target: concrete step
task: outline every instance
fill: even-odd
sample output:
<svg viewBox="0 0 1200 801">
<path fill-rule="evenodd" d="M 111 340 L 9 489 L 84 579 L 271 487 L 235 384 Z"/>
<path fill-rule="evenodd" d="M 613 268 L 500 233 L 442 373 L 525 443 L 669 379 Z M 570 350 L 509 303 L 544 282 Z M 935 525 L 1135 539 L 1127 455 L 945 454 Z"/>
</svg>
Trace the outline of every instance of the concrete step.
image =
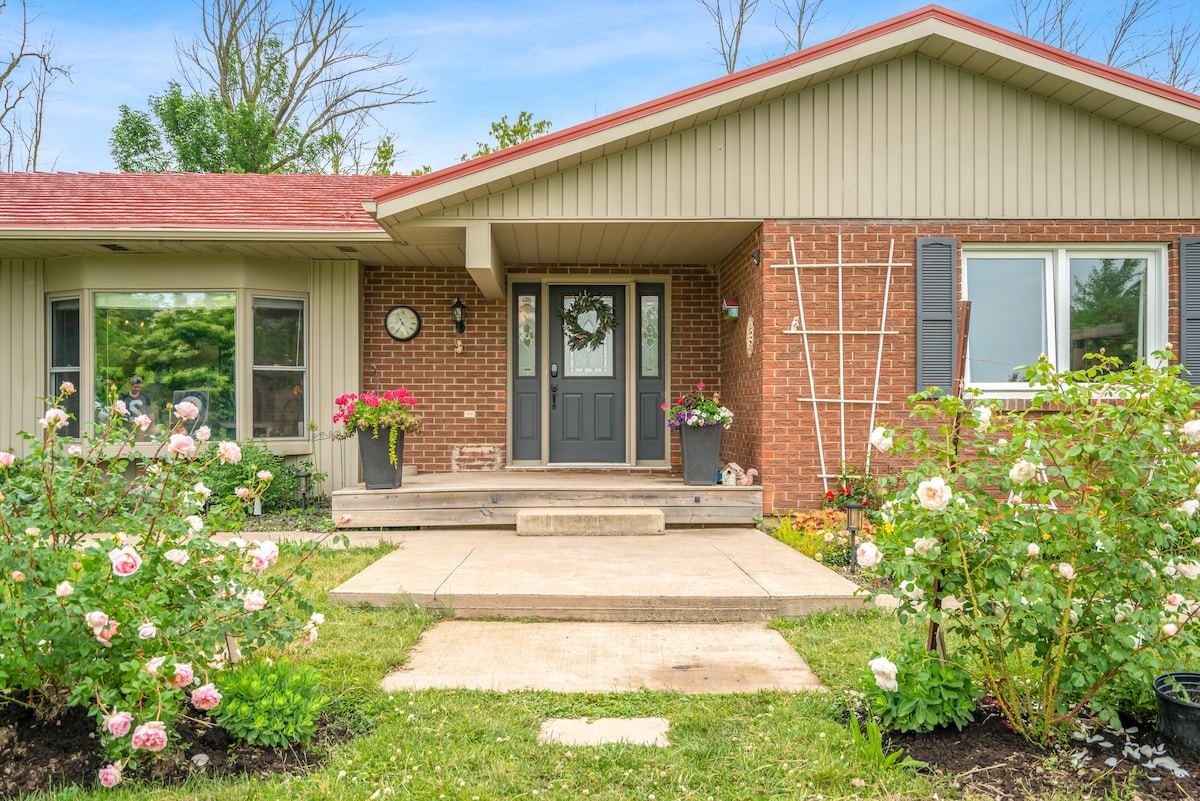
<svg viewBox="0 0 1200 801">
<path fill-rule="evenodd" d="M 516 533 L 521 536 L 628 536 L 661 535 L 665 533 L 665 515 L 661 509 L 634 508 L 593 508 L 528 508 L 519 510 L 516 514 Z"/>
<path fill-rule="evenodd" d="M 418 604 L 458 619 L 503 618 L 621 622 L 699 622 L 760 621 L 779 616 L 798 616 L 817 611 L 860 608 L 865 603 L 855 584 L 756 529 L 671 529 L 661 536 L 523 537 L 510 530 L 399 531 L 401 546 L 332 591 L 335 602 L 379 606 Z"/>
</svg>

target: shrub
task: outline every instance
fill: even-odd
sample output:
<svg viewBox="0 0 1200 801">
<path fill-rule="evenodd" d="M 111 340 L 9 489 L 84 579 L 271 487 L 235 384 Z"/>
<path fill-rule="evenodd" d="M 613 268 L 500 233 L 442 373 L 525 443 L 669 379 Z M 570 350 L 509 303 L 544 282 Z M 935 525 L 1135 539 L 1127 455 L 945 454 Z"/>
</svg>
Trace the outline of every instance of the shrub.
<svg viewBox="0 0 1200 801">
<path fill-rule="evenodd" d="M 206 426 L 191 435 L 177 431 L 148 459 L 132 447 L 136 430 L 117 412 L 91 435 L 72 441 L 59 432 L 68 419 L 61 402 L 75 389 L 67 383 L 41 421 L 43 436 L 31 440 L 30 455 L 21 460 L 0 452 L 0 664 L 0 688 L 7 703 L 27 703 L 50 713 L 65 706 L 85 706 L 97 719 L 104 748 L 113 760 L 100 777 L 107 786 L 120 780 L 121 771 L 149 752 L 163 750 L 172 738 L 172 723 L 187 698 L 200 710 L 218 702 L 211 680 L 225 665 L 227 636 L 235 637 L 246 654 L 266 645 L 281 647 L 302 634 L 307 641 L 316 636 L 308 602 L 297 596 L 291 578 L 308 572 L 303 563 L 317 545 L 308 545 L 287 575 L 268 570 L 280 553 L 274 543 L 214 542 L 206 532 L 220 529 L 269 485 L 269 479 L 256 479 L 242 495 L 219 495 L 197 478 L 213 462 L 236 464 L 242 455 L 234 442 L 209 443 Z M 173 412 L 184 423 L 195 408 L 181 403 Z"/>
<path fill-rule="evenodd" d="M 849 533 L 845 528 L 845 513 L 839 509 L 830 508 L 793 513 L 778 517 L 775 521 L 766 524 L 767 530 L 772 536 L 813 559 L 831 567 L 845 567 L 850 565 L 850 546 Z M 876 527 L 868 520 L 864 520 L 864 527 L 857 535 L 858 542 L 875 540 Z"/>
<path fill-rule="evenodd" d="M 886 568 L 893 578 L 901 619 L 915 617 L 935 625 L 952 624 L 964 653 L 954 661 L 969 665 L 983 691 L 995 699 L 1011 726 L 1025 737 L 1045 741 L 1070 729 L 1078 717 L 1094 715 L 1116 727 L 1122 692 L 1104 692 L 1115 677 L 1148 685 L 1160 658 L 1196 644 L 1200 569 L 1199 464 L 1200 423 L 1192 406 L 1196 397 L 1175 366 L 1156 368 L 1139 361 L 1127 368 L 1101 353 L 1087 370 L 1059 374 L 1043 359 L 1028 369 L 1034 396 L 1027 411 L 1006 412 L 996 405 L 925 393 L 912 398 L 914 414 L 926 425 L 894 434 L 897 452 L 916 464 L 895 489 L 888 506 L 896 542 L 882 544 Z M 951 594 L 962 607 L 943 609 L 937 600 Z M 1165 363 L 1173 356 L 1165 351 L 1154 356 Z"/>
<path fill-rule="evenodd" d="M 295 668 L 287 659 L 277 661 L 261 660 L 251 664 L 238 666 L 219 677 L 218 686 L 224 698 L 214 714 L 215 719 L 236 739 L 252 745 L 279 747 L 308 742 L 316 731 L 316 723 L 322 709 L 329 699 L 320 692 L 317 672 L 310 667 Z"/>
<path fill-rule="evenodd" d="M 925 651 L 923 643 L 909 643 L 907 649 L 893 661 L 887 657 L 877 657 L 867 666 L 864 694 L 872 711 L 886 727 L 908 732 L 927 732 L 937 727 L 953 725 L 959 730 L 974 719 L 973 711 L 975 707 L 974 689 L 968 672 L 958 665 L 942 659 L 935 653 Z"/>
<path fill-rule="evenodd" d="M 307 469 L 311 474 L 309 487 L 316 487 L 326 475 L 316 471 L 310 461 L 294 465 L 285 465 L 282 457 L 269 450 L 265 443 L 247 441 L 238 443 L 242 456 L 240 462 L 232 463 L 219 460 L 205 464 L 200 476 L 201 480 L 219 496 L 233 495 L 239 487 L 248 487 L 260 480 L 259 475 L 262 470 L 272 475 L 261 497 L 262 510 L 269 512 L 295 508 L 301 505 L 296 472 L 301 469 Z"/>
</svg>

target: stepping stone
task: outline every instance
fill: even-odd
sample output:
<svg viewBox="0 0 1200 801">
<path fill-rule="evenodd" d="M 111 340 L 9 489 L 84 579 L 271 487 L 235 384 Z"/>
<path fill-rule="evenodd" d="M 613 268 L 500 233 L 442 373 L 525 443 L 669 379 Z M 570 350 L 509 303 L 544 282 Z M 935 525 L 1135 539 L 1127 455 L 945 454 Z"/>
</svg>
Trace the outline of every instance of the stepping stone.
<svg viewBox="0 0 1200 801">
<path fill-rule="evenodd" d="M 516 533 L 520 536 L 616 536 L 661 535 L 665 533 L 665 515 L 661 509 L 624 508 L 577 508 L 529 508 L 518 510 L 516 514 Z"/>
<path fill-rule="evenodd" d="M 586 719 L 549 719 L 541 725 L 538 738 L 539 744 L 550 744 L 576 746 L 588 746 L 614 743 L 666 747 L 670 745 L 667 735 L 669 728 L 669 720 L 659 717 L 646 718 L 603 718 L 590 721 Z"/>
</svg>

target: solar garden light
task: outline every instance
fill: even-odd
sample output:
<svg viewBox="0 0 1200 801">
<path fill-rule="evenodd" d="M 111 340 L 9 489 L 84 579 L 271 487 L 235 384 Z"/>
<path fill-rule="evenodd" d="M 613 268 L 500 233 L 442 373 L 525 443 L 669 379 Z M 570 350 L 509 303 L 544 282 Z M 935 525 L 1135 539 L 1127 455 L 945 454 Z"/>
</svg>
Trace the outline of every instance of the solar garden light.
<svg viewBox="0 0 1200 801">
<path fill-rule="evenodd" d="M 846 513 L 846 529 L 850 535 L 850 572 L 855 574 L 857 563 L 855 537 L 862 527 L 864 505 L 857 502 L 852 501 L 845 503 L 842 507 Z"/>
<path fill-rule="evenodd" d="M 297 488 L 302 500 L 303 508 L 306 512 L 307 506 L 307 497 L 310 487 L 311 472 L 307 470 L 302 469 L 295 472 L 295 476 L 297 480 Z"/>
</svg>

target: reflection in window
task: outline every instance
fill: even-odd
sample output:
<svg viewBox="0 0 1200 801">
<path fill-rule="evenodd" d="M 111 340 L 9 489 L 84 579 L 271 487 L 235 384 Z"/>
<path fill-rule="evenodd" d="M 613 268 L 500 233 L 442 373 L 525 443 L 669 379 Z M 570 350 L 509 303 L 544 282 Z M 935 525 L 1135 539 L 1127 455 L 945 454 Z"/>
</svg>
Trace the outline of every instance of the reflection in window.
<svg viewBox="0 0 1200 801">
<path fill-rule="evenodd" d="M 1070 262 L 1070 363 L 1073 370 L 1085 367 L 1085 354 L 1101 352 L 1102 347 L 1106 355 L 1117 357 L 1126 365 L 1146 355 L 1146 326 L 1147 322 L 1146 285 L 1147 260 L 1140 258 L 1072 258 Z"/>
<path fill-rule="evenodd" d="M 641 350 L 640 375 L 644 377 L 656 377 L 660 376 L 659 353 L 660 329 L 659 304 L 661 299 L 656 295 L 646 295 L 641 297 L 640 308 L 641 312 L 640 329 L 640 346 Z"/>
<path fill-rule="evenodd" d="M 306 437 L 305 390 L 306 386 L 304 316 L 304 301 L 299 299 L 255 297 L 253 301 L 253 400 L 254 410 L 253 425 L 255 437 Z"/>
<path fill-rule="evenodd" d="M 969 350 L 970 362 L 970 382 L 975 383 L 1021 382 L 1025 380 L 1023 372 L 1017 367 L 1031 364 L 1047 351 L 1046 335 L 1045 258 L 972 258 L 967 261 L 967 297 L 972 303 Z"/>
<path fill-rule="evenodd" d="M 49 384 L 45 397 L 52 398 L 58 395 L 61 384 L 65 381 L 71 382 L 78 391 L 67 397 L 64 404 L 66 410 L 72 417 L 64 432 L 71 437 L 79 436 L 80 397 L 84 394 L 80 379 L 80 307 L 78 297 L 51 300 L 49 314 L 50 319 L 49 342 Z M 98 397 L 97 406 L 101 405 Z"/>
<path fill-rule="evenodd" d="M 537 360 L 537 335 L 536 295 L 519 295 L 518 302 L 518 319 L 517 323 L 518 341 L 518 377 L 535 377 Z"/>
<path fill-rule="evenodd" d="M 192 430 L 201 425 L 209 425 L 214 438 L 236 439 L 235 386 L 235 323 L 236 295 L 232 292 L 103 292 L 95 294 L 95 393 L 102 406 L 97 415 L 104 414 L 113 398 L 125 398 L 127 406 L 139 405 L 151 418 L 150 440 L 170 434 L 172 427 L 168 406 L 188 399 L 200 408 L 200 417 L 188 426 Z M 141 378 L 141 386 L 135 389 L 134 376 Z"/>
</svg>

